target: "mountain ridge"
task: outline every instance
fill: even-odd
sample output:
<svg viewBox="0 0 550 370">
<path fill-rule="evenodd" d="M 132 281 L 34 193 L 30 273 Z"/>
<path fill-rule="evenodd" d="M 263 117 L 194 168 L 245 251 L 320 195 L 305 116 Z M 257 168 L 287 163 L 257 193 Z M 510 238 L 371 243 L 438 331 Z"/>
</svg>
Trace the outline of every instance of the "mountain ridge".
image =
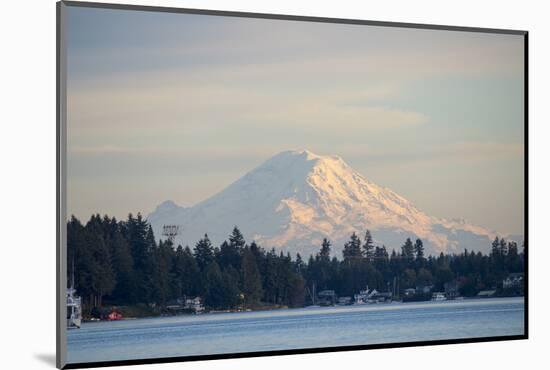
<svg viewBox="0 0 550 370">
<path fill-rule="evenodd" d="M 181 234 L 175 240 L 178 244 L 193 246 L 206 232 L 215 245 L 220 245 L 235 225 L 239 227 L 248 242 L 254 240 L 264 247 L 309 255 L 317 252 L 324 236 L 332 241 L 334 252 L 339 253 L 352 232 L 362 236 L 367 229 L 372 231 L 376 243 L 384 244 L 390 249 L 398 249 L 407 237 L 423 239 L 428 253 L 457 252 L 465 248 L 487 252 L 497 233 L 461 219 L 448 220 L 427 215 L 411 202 L 388 188 L 379 186 L 354 170 L 340 156 L 321 156 L 306 150 L 292 150 L 279 153 L 247 173 L 221 191 L 191 207 L 180 207 L 171 201 L 162 202 L 147 218 L 153 227 L 155 234 L 159 235 L 164 224 L 180 224 Z"/>
</svg>

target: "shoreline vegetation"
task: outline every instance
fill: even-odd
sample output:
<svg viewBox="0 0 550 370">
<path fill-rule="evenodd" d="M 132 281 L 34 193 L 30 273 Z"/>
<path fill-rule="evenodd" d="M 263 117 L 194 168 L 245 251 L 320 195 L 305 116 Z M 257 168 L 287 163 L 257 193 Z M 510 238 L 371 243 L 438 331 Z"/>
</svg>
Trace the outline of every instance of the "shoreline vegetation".
<svg viewBox="0 0 550 370">
<path fill-rule="evenodd" d="M 108 216 L 93 215 L 85 225 L 72 215 L 67 225 L 68 278 L 74 273 L 75 287 L 83 302 L 84 320 L 103 319 L 114 309 L 128 319 L 175 314 L 168 307 L 187 298 L 199 297 L 208 312 L 252 311 L 302 307 L 318 304 L 318 292 L 332 292 L 333 296 L 345 298 L 345 302 L 353 301 L 353 297 L 368 287 L 389 296 L 394 300 L 411 301 L 429 300 L 432 292 L 445 292 L 451 299 L 457 297 L 472 298 L 489 291 L 494 296 L 523 296 L 523 284 L 506 284 L 505 280 L 524 273 L 524 244 L 520 249 L 516 243 L 495 237 L 489 255 L 466 250 L 459 254 L 445 254 L 425 256 L 422 240 L 406 239 L 400 249 L 389 251 L 384 245 L 375 245 L 370 230 L 365 230 L 362 238 L 353 233 L 343 247 L 342 259 L 332 255 L 332 245 L 328 239 L 324 239 L 317 253 L 304 259 L 299 253 L 294 256 L 273 250 L 267 251 L 253 241 L 248 244 L 236 225 L 221 246 L 213 246 L 206 235 L 193 246 L 172 245 L 170 241 L 156 240 L 151 227 L 139 213 L 135 218 L 131 213 L 126 221 L 119 221 Z"/>
</svg>

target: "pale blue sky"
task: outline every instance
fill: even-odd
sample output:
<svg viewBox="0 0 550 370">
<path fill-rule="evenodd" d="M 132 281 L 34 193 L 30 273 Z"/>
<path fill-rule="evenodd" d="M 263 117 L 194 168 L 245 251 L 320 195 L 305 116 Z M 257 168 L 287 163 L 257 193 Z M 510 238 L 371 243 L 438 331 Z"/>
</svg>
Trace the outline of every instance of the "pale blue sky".
<svg viewBox="0 0 550 370">
<path fill-rule="evenodd" d="M 93 211 L 124 218 L 128 212 L 147 214 L 166 198 L 189 207 L 223 188 L 279 151 L 306 148 L 318 154 L 337 154 L 371 181 L 391 188 L 431 215 L 449 218 L 461 217 L 503 233 L 523 233 L 523 40 L 521 36 L 241 18 L 80 8 L 68 8 L 68 212 L 87 219 Z"/>
</svg>

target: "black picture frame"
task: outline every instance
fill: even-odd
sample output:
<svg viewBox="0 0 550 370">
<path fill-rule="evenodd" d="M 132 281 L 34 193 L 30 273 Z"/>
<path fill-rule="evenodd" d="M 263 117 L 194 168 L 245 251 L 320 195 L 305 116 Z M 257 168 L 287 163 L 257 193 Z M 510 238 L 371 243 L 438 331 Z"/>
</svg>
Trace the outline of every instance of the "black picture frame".
<svg viewBox="0 0 550 370">
<path fill-rule="evenodd" d="M 57 138 L 56 143 L 57 178 L 56 191 L 56 216 L 57 240 L 56 259 L 57 263 L 56 276 L 57 309 L 56 314 L 56 366 L 61 369 L 90 368 L 129 365 L 183 362 L 226 359 L 335 352 L 425 346 L 517 340 L 529 339 L 529 243 L 529 127 L 528 123 L 529 113 L 529 91 L 528 80 L 529 72 L 528 31 L 522 30 L 483 28 L 411 23 L 391 22 L 351 19 L 243 12 L 151 6 L 72 1 L 61 1 L 56 4 L 57 25 L 56 103 Z M 117 361 L 108 361 L 77 363 L 66 363 L 66 309 L 65 305 L 67 268 L 66 251 L 66 170 L 67 163 L 66 146 L 66 98 L 66 72 L 65 11 L 67 7 L 77 7 L 132 11 L 160 12 L 203 15 L 279 20 L 389 27 L 516 35 L 523 36 L 524 44 L 524 209 L 525 272 L 524 309 L 524 334 L 518 335 L 438 340 L 346 346 L 236 353 L 136 359 Z"/>
</svg>

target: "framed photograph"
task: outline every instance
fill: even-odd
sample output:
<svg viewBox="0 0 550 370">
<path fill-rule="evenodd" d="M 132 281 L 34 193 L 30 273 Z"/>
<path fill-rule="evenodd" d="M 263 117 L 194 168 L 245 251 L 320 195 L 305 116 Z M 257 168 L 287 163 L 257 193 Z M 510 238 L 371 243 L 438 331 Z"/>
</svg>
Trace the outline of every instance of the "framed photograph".
<svg viewBox="0 0 550 370">
<path fill-rule="evenodd" d="M 528 338 L 527 131 L 527 31 L 188 9 L 64 1 L 57 3 L 58 178 L 57 367 L 72 368 L 474 342 Z"/>
</svg>

